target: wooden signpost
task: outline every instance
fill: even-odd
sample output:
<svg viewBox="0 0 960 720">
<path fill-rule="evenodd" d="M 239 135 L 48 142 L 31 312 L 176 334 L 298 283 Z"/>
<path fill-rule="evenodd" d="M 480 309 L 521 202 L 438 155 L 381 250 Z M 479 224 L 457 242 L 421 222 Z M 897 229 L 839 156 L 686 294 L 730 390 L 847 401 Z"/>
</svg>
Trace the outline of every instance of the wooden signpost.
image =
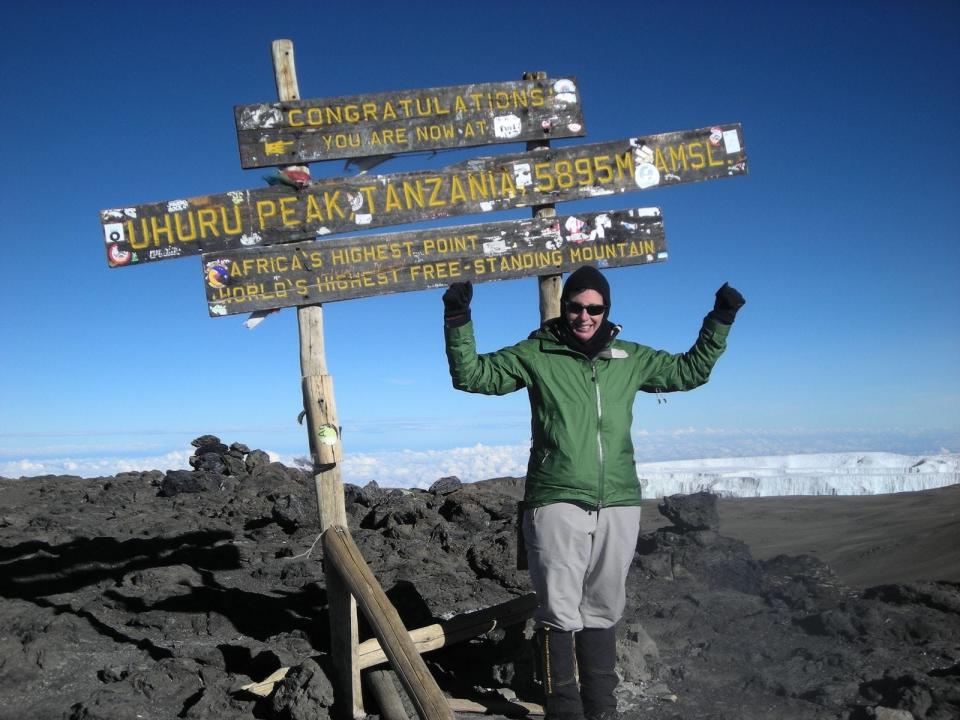
<svg viewBox="0 0 960 720">
<path fill-rule="evenodd" d="M 513 82 L 489 83 L 318 99 L 236 106 L 235 116 L 242 168 L 300 164 L 339 158 L 351 158 L 551 138 L 577 137 L 585 134 L 577 84 L 574 78 L 549 79 L 545 77 Z"/>
<path fill-rule="evenodd" d="M 660 187 L 736 176 L 748 172 L 740 125 L 726 125 L 559 148 L 542 148 L 525 152 L 477 158 L 436 170 L 315 180 L 299 190 L 282 185 L 102 210 L 100 215 L 109 266 L 120 267 L 208 252 L 247 249 L 385 226 L 653 189 Z"/>
<path fill-rule="evenodd" d="M 659 208 L 638 209 L 499 222 L 315 241 L 203 255 L 203 267 L 209 312 L 213 316 L 427 289 L 467 280 L 477 283 L 568 271 L 587 263 L 616 267 L 664 261 L 668 257 Z"/>
<path fill-rule="evenodd" d="M 438 170 L 335 178 L 102 210 L 100 220 L 109 267 L 122 267 L 201 253 L 208 308 L 213 316 L 296 306 L 300 340 L 301 382 L 324 550 L 324 560 L 338 711 L 344 716 L 363 717 L 358 636 L 357 598 L 377 638 L 377 647 L 393 665 L 422 720 L 452 720 L 454 700 L 445 698 L 418 654 L 429 648 L 406 630 L 364 561 L 348 532 L 340 467 L 342 448 L 331 377 L 326 366 L 321 303 L 438 287 L 462 280 L 477 282 L 539 276 L 541 319 L 559 315 L 560 273 L 586 264 L 604 268 L 659 262 L 667 258 L 662 219 L 656 207 L 557 216 L 553 203 L 747 174 L 742 128 L 734 124 L 560 148 L 550 147 L 549 139 L 584 135 L 577 81 L 528 72 L 520 82 L 482 84 L 305 101 L 299 97 L 292 43 L 280 39 L 272 45 L 278 102 L 235 108 L 242 167 L 285 166 L 326 159 L 352 158 L 510 142 L 527 142 L 526 152 L 476 158 Z M 330 237 L 352 231 L 523 207 L 532 207 L 533 218 L 351 237 Z M 369 681 L 381 707 L 399 708 L 393 685 L 377 673 Z M 526 617 L 505 607 L 489 609 L 500 619 Z M 255 686 L 264 693 L 280 675 Z"/>
</svg>

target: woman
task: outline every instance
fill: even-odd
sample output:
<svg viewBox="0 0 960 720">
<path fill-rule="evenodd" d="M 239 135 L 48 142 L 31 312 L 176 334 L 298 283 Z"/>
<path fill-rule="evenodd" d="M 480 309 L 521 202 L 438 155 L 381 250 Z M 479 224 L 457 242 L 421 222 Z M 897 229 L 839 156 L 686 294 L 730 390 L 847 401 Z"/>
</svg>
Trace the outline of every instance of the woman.
<svg viewBox="0 0 960 720">
<path fill-rule="evenodd" d="M 611 304 L 609 283 L 595 267 L 585 265 L 569 275 L 561 293 L 561 317 L 549 320 L 522 342 L 492 353 L 477 354 L 470 313 L 471 283 L 453 283 L 444 295 L 446 351 L 454 388 L 499 396 L 526 387 L 531 407 L 532 442 L 525 487 L 523 530 L 531 581 L 540 603 L 534 618 L 542 661 L 546 720 L 608 720 L 616 717 L 616 627 L 625 607 L 625 582 L 639 532 L 641 495 L 630 432 L 635 393 L 685 391 L 705 383 L 722 352 L 730 326 L 745 299 L 726 283 L 717 291 L 714 309 L 706 316 L 697 340 L 687 353 L 673 354 L 616 338 L 621 328 L 608 320 Z M 575 667 L 579 668 L 580 688 L 575 679 Z"/>
</svg>

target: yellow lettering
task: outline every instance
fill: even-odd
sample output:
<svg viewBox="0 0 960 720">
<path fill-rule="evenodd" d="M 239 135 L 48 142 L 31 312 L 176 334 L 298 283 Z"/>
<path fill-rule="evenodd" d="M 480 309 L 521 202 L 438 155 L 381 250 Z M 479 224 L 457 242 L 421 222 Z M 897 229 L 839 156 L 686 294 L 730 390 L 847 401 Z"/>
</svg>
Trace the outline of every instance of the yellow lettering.
<svg viewBox="0 0 960 720">
<path fill-rule="evenodd" d="M 419 181 L 412 183 L 406 180 L 402 182 L 405 204 L 407 209 L 413 209 L 414 207 L 425 208 L 425 202 L 423 192 L 423 188 Z"/>
<path fill-rule="evenodd" d="M 300 221 L 294 217 L 296 211 L 296 207 L 289 207 L 297 202 L 297 198 L 292 196 L 289 196 L 280 198 L 279 203 L 280 207 L 281 221 L 284 226 L 300 225 Z"/>
<path fill-rule="evenodd" d="M 150 217 L 151 230 L 155 245 L 160 245 L 160 235 L 165 235 L 167 244 L 171 245 L 175 243 L 169 215 L 164 215 L 162 227 L 158 222 L 158 218 L 154 216 Z"/>
<path fill-rule="evenodd" d="M 271 142 L 264 142 L 264 153 L 267 155 L 281 155 L 285 154 L 287 146 L 293 145 L 295 141 L 273 141 Z"/>
<path fill-rule="evenodd" d="M 471 199 L 475 201 L 479 197 L 485 198 L 489 197 L 488 189 L 483 175 L 478 176 L 472 173 L 467 173 L 467 181 Z"/>
<path fill-rule="evenodd" d="M 341 219 L 345 218 L 345 214 L 339 204 L 338 199 L 340 191 L 336 190 L 332 194 L 327 191 L 324 191 L 324 198 L 327 215 L 331 219 L 335 212 Z"/>
<path fill-rule="evenodd" d="M 219 235 L 216 225 L 216 211 L 212 208 L 201 208 L 198 212 L 198 221 L 201 238 L 206 238 L 208 229 L 212 237 L 218 237 Z M 156 235 L 156 228 L 153 233 Z"/>
<path fill-rule="evenodd" d="M 372 214 L 376 212 L 374 202 L 374 192 L 377 186 L 373 185 L 359 187 L 361 191 L 364 195 L 366 200 L 368 212 Z"/>
<path fill-rule="evenodd" d="M 431 177 L 429 178 L 425 178 L 425 182 L 430 188 L 430 194 L 428 202 L 429 207 L 441 207 L 447 204 L 445 200 L 439 196 L 443 181 L 442 177 Z"/>
<path fill-rule="evenodd" d="M 180 242 L 187 242 L 195 240 L 197 237 L 197 233 L 195 225 L 195 221 L 193 213 L 188 211 L 186 214 L 189 221 L 190 234 L 188 235 L 184 230 L 181 224 L 181 218 L 183 213 L 176 213 L 174 216 L 174 221 L 177 237 Z"/>
<path fill-rule="evenodd" d="M 660 172 L 664 173 L 668 173 L 669 171 L 661 148 L 657 147 L 655 151 L 655 157 L 654 164 Z"/>
<path fill-rule="evenodd" d="M 274 217 L 276 214 L 276 204 L 271 200 L 266 199 L 262 200 L 258 200 L 256 204 L 256 208 L 258 216 L 259 228 L 263 230 L 267 226 L 266 222 L 267 218 Z"/>
<path fill-rule="evenodd" d="M 450 195 L 450 203 L 452 204 L 466 201 L 466 196 L 460 178 L 454 174 L 450 179 L 451 184 Z"/>
<path fill-rule="evenodd" d="M 323 221 L 324 218 L 317 197 L 311 194 L 306 196 L 306 211 L 304 220 L 306 224 Z"/>
<path fill-rule="evenodd" d="M 302 118 L 303 116 L 303 110 L 298 108 L 288 110 L 288 124 L 292 127 L 300 127 L 305 124 Z"/>
<path fill-rule="evenodd" d="M 702 169 L 705 165 L 705 159 L 702 152 L 702 144 L 699 140 L 688 144 L 687 146 L 690 158 L 690 167 L 693 169 Z"/>
<path fill-rule="evenodd" d="M 712 167 L 724 166 L 723 159 L 715 162 L 713 157 L 712 150 L 713 146 L 708 142 L 706 146 L 708 163 Z"/>
<path fill-rule="evenodd" d="M 687 161 L 685 153 L 685 146 L 681 143 L 675 148 L 671 146 L 668 150 L 672 169 L 675 173 L 681 165 L 685 171 L 687 168 Z"/>
<path fill-rule="evenodd" d="M 517 190 L 514 181 L 513 175 L 505 170 L 503 170 L 501 174 L 500 183 L 501 183 L 500 190 L 500 196 L 504 197 L 508 196 L 513 197 L 517 194 Z"/>
<path fill-rule="evenodd" d="M 220 207 L 220 211 L 223 228 L 225 235 L 238 234 L 242 232 L 242 218 L 239 205 L 233 205 L 234 224 L 230 225 L 228 218 L 228 212 L 226 207 Z"/>
<path fill-rule="evenodd" d="M 392 211 L 401 210 L 402 207 L 398 193 L 392 184 L 387 184 L 385 188 L 385 208 L 387 212 Z"/>
</svg>

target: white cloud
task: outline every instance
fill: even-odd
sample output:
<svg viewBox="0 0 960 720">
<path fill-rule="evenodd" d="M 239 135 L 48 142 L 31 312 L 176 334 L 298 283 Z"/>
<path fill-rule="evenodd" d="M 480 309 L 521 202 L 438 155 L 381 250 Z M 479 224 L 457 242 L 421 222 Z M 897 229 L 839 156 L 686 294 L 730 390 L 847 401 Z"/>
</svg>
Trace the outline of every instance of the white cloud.
<svg viewBox="0 0 960 720">
<path fill-rule="evenodd" d="M 189 469 L 188 459 L 192 453 L 188 451 L 171 451 L 160 455 L 141 457 L 72 458 L 68 457 L 35 459 L 22 459 L 4 462 L 0 462 L 0 477 L 15 478 L 42 475 L 77 475 L 83 477 L 111 476 L 123 472 L 133 472 L 154 469 Z"/>
<path fill-rule="evenodd" d="M 909 455 L 943 454 L 960 451 L 960 433 L 948 430 L 875 430 L 853 429 L 816 430 L 800 428 L 766 429 L 685 428 L 660 430 L 638 429 L 633 433 L 638 463 L 705 458 L 736 458 L 824 453 L 884 451 Z M 374 481 L 383 486 L 428 487 L 439 478 L 452 475 L 466 482 L 504 476 L 519 477 L 525 474 L 530 446 L 526 443 L 504 445 L 484 444 L 438 450 L 386 450 L 347 454 L 343 460 L 342 473 L 345 482 L 361 485 Z M 62 454 L 47 457 L 40 453 L 23 452 L 0 465 L 0 476 L 13 478 L 49 474 L 87 477 L 108 476 L 127 471 L 186 469 L 191 450 L 176 450 L 163 453 L 147 454 L 137 448 L 127 455 L 90 457 L 95 452 Z M 294 455 L 270 453 L 272 459 L 294 467 Z"/>
</svg>

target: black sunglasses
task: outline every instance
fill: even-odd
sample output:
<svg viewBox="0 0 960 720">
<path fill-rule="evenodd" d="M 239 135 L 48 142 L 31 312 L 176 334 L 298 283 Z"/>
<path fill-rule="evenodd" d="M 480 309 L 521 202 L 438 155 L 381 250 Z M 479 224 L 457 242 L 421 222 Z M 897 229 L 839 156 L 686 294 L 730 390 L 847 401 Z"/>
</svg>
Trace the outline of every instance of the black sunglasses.
<svg viewBox="0 0 960 720">
<path fill-rule="evenodd" d="M 576 315 L 580 315 L 585 309 L 590 316 L 598 316 L 603 314 L 606 309 L 606 305 L 596 305 L 598 304 L 584 305 L 576 302 L 569 301 L 565 302 L 566 312 Z"/>
</svg>

